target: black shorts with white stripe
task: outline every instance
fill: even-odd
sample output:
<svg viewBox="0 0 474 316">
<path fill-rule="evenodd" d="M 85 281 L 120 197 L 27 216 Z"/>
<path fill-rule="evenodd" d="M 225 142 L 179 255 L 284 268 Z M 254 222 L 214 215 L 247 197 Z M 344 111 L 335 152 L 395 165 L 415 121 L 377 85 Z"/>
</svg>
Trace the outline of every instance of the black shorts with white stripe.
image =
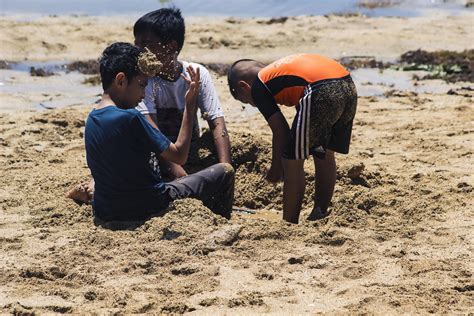
<svg viewBox="0 0 474 316">
<path fill-rule="evenodd" d="M 353 120 L 356 112 L 357 104 L 357 94 L 355 86 L 350 76 L 347 76 L 342 78 L 325 80 L 310 84 L 306 87 L 297 107 L 297 113 L 294 119 L 283 155 L 287 159 L 305 159 L 312 155 L 323 160 L 327 149 L 340 153 L 347 154 L 349 151 Z"/>
</svg>

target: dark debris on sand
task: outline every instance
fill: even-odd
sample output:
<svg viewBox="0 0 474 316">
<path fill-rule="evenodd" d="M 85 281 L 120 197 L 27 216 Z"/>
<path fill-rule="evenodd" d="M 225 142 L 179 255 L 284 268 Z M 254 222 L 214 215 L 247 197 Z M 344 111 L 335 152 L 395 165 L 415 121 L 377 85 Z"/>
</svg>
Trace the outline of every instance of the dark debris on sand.
<svg viewBox="0 0 474 316">
<path fill-rule="evenodd" d="M 419 49 L 413 51 L 409 51 L 401 55 L 399 60 L 395 63 L 388 62 L 384 62 L 377 60 L 372 56 L 351 56 L 343 57 L 338 61 L 349 70 L 354 70 L 360 68 L 377 68 L 381 69 L 392 68 L 405 71 L 417 71 L 422 70 L 430 73 L 422 77 L 414 76 L 415 80 L 440 79 L 450 82 L 474 82 L 474 50 L 465 50 L 461 52 L 448 51 L 444 50 L 441 51 L 429 52 Z"/>
<path fill-rule="evenodd" d="M 84 79 L 82 83 L 88 85 L 96 86 L 101 84 L 101 80 L 100 75 L 93 75 L 89 77 L 85 79 Z"/>
<path fill-rule="evenodd" d="M 40 68 L 30 67 L 30 75 L 34 77 L 47 77 L 55 75 L 55 73 L 44 68 Z"/>
<path fill-rule="evenodd" d="M 392 7 L 400 4 L 402 2 L 399 0 L 362 0 L 356 5 L 360 8 L 372 9 L 383 8 Z"/>
<path fill-rule="evenodd" d="M 72 62 L 66 66 L 68 71 L 77 71 L 83 74 L 99 74 L 99 65 L 98 60 L 92 59 L 94 60 L 78 61 Z"/>
<path fill-rule="evenodd" d="M 404 65 L 402 69 L 407 71 L 416 70 L 423 70 L 431 72 L 429 75 L 417 79 L 442 79 L 448 82 L 457 82 L 459 81 L 474 82 L 474 50 L 465 50 L 461 52 L 457 52 L 444 50 L 441 51 L 429 52 L 420 49 L 413 51 L 409 51 L 401 55 L 400 62 Z"/>
<path fill-rule="evenodd" d="M 420 49 L 412 51 L 409 51 L 401 55 L 398 62 L 385 62 L 378 60 L 373 56 L 346 56 L 339 59 L 340 63 L 350 70 L 362 68 L 377 68 L 381 69 L 392 68 L 405 71 L 412 71 L 423 70 L 431 73 L 421 78 L 416 76 L 413 78 L 418 80 L 433 79 L 442 79 L 448 82 L 474 82 L 474 50 L 465 50 L 461 52 L 447 51 L 441 51 L 429 52 Z M 67 71 L 77 71 L 83 74 L 96 76 L 86 79 L 83 83 L 95 85 L 100 83 L 98 76 L 99 72 L 99 67 L 98 60 L 74 61 L 66 65 Z M 202 63 L 206 68 L 220 76 L 226 76 L 229 70 L 231 65 L 226 63 Z M 55 74 L 45 69 L 32 67 L 30 70 L 31 76 L 48 76 Z M 9 69 L 11 66 L 8 61 L 0 61 L 0 69 Z M 283 21 L 271 23 L 285 23 Z"/>
<path fill-rule="evenodd" d="M 352 70 L 360 68 L 377 68 L 382 69 L 390 67 L 393 64 L 389 63 L 385 63 L 381 61 L 377 61 L 374 56 L 346 56 L 348 57 L 343 57 L 339 59 L 339 61 L 342 65 L 350 70 Z"/>
<path fill-rule="evenodd" d="M 219 63 L 202 63 L 203 66 L 221 76 L 227 76 L 228 71 L 230 70 L 231 64 Z"/>
<path fill-rule="evenodd" d="M 0 60 L 0 69 L 11 69 L 11 65 L 13 63 L 5 60 L 4 60 Z"/>
<path fill-rule="evenodd" d="M 257 21 L 257 23 L 261 24 L 265 24 L 269 25 L 274 24 L 284 24 L 288 19 L 289 18 L 284 16 L 282 17 L 274 17 L 268 20 L 262 21 Z"/>
</svg>

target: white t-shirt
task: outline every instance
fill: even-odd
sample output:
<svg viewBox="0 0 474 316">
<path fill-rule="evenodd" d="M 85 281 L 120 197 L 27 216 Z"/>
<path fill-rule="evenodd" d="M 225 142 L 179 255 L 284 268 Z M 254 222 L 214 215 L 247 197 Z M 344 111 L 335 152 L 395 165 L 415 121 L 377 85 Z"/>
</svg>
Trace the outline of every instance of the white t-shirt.
<svg viewBox="0 0 474 316">
<path fill-rule="evenodd" d="M 183 114 L 185 106 L 185 95 L 188 88 L 187 82 L 180 76 L 176 81 L 170 81 L 157 77 L 149 78 L 147 86 L 145 89 L 145 99 L 135 108 L 143 114 L 156 114 L 158 119 L 158 126 L 161 132 L 171 140 L 176 141 L 181 126 Z M 196 69 L 199 67 L 200 71 L 200 90 L 198 95 L 197 104 L 202 116 L 207 120 L 212 120 L 224 116 L 221 107 L 219 99 L 208 70 L 200 64 L 181 61 L 183 68 L 182 73 L 185 77 L 190 78 L 186 68 L 190 65 Z M 194 131 L 194 136 L 199 135 L 199 128 L 197 120 L 195 118 Z"/>
</svg>

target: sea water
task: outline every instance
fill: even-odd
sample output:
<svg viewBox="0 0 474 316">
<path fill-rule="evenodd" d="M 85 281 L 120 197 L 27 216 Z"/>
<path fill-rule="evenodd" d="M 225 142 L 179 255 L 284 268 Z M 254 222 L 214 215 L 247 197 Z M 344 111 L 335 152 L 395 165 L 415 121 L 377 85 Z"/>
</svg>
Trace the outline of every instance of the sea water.
<svg viewBox="0 0 474 316">
<path fill-rule="evenodd" d="M 100 16 L 123 15 L 133 18 L 140 16 L 144 13 L 164 7 L 175 6 L 181 9 L 185 16 L 223 16 L 246 17 L 263 17 L 309 15 L 344 14 L 358 13 L 370 16 L 397 16 L 410 17 L 423 15 L 432 11 L 443 11 L 453 14 L 458 14 L 464 11 L 474 9 L 466 7 L 466 0 L 398 0 L 388 1 L 390 5 L 378 7 L 372 9 L 361 6 L 362 0 L 286 0 L 230 0 L 226 1 L 218 0 L 142 0 L 138 1 L 122 0 L 86 0 L 76 1 L 54 0 L 0 0 L 0 10 L 2 15 L 63 15 L 67 14 Z M 385 4 L 387 1 L 379 1 Z"/>
</svg>

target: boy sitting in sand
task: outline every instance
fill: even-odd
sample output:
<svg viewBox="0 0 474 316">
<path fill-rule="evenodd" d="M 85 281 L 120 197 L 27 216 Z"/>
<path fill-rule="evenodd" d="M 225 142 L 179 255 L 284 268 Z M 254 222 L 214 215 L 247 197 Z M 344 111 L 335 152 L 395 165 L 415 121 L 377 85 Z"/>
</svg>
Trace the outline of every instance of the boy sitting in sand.
<svg viewBox="0 0 474 316">
<path fill-rule="evenodd" d="M 197 104 L 203 117 L 207 121 L 212 132 L 219 162 L 231 163 L 229 138 L 227 132 L 224 117 L 216 90 L 213 85 L 211 76 L 206 68 L 199 64 L 178 60 L 178 56 L 183 46 L 185 35 L 185 25 L 184 20 L 179 9 L 173 8 L 163 8 L 146 14 L 137 20 L 133 29 L 136 45 L 143 48 L 147 48 L 156 55 L 164 65 L 158 75 L 149 79 L 145 92 L 145 98 L 138 108 L 152 124 L 156 124 L 160 129 L 170 140 L 175 141 L 179 132 L 185 105 L 185 94 L 187 87 L 186 78 L 190 77 L 186 69 L 190 66 L 200 69 L 201 81 L 197 98 Z M 172 179 L 187 175 L 185 171 L 179 164 L 160 159 L 160 166 L 167 176 Z M 193 141 L 199 137 L 199 125 L 195 118 L 193 129 Z"/>
<path fill-rule="evenodd" d="M 233 202 L 234 176 L 232 165 L 219 163 L 192 175 L 171 182 L 165 183 L 150 164 L 150 152 L 180 165 L 186 162 L 190 145 L 200 82 L 200 70 L 188 66 L 189 79 L 185 79 L 187 90 L 185 94 L 185 106 L 181 126 L 175 143 L 170 142 L 157 128 L 153 127 L 135 107 L 143 99 L 148 78 L 139 68 L 139 58 L 148 57 L 139 48 L 127 43 L 115 43 L 105 49 L 100 60 L 100 74 L 104 91 L 100 102 L 97 107 L 90 112 L 85 127 L 85 139 L 87 162 L 95 182 L 95 191 L 92 203 L 95 216 L 103 221 L 142 220 L 167 208 L 170 202 L 176 199 L 190 197 L 199 199 L 214 212 L 229 219 Z"/>
<path fill-rule="evenodd" d="M 316 171 L 315 180 L 316 188 L 314 198 L 314 208 L 308 219 L 318 219 L 329 215 L 328 209 L 333 193 L 336 180 L 336 165 L 334 152 L 348 154 L 353 121 L 357 104 L 357 94 L 355 86 L 348 71 L 337 62 L 319 55 L 303 54 L 296 54 L 278 60 L 267 66 L 258 61 L 247 59 L 238 60 L 232 66 L 228 74 L 229 89 L 234 98 L 257 107 L 266 119 L 273 133 L 272 144 L 272 164 L 265 178 L 271 182 L 284 181 L 283 198 L 283 218 L 290 223 L 298 223 L 305 187 L 304 160 L 313 155 Z M 297 111 L 291 129 L 277 104 L 296 107 Z"/>
<path fill-rule="evenodd" d="M 180 10 L 173 8 L 164 8 L 146 14 L 136 21 L 134 28 L 135 44 L 142 48 L 147 48 L 158 57 L 163 66 L 157 74 L 150 77 L 145 92 L 145 99 L 136 107 L 154 127 L 158 127 L 166 137 L 172 141 L 176 141 L 180 129 L 185 107 L 185 96 L 188 86 L 189 74 L 187 70 L 189 66 L 200 70 L 200 83 L 197 99 L 197 105 L 208 123 L 213 135 L 219 163 L 231 163 L 230 148 L 230 142 L 219 100 L 210 75 L 206 68 L 199 64 L 182 61 L 178 61 L 178 55 L 183 46 L 185 34 L 185 25 Z M 92 200 L 94 192 L 94 180 L 87 183 L 82 183 L 72 188 L 65 196 L 80 204 L 88 203 Z M 158 164 L 153 155 L 151 162 L 162 170 L 165 176 L 170 179 L 176 179 L 188 175 L 180 164 L 158 157 Z M 196 115 L 195 114 L 193 129 L 193 141 L 199 137 L 199 128 Z"/>
</svg>

